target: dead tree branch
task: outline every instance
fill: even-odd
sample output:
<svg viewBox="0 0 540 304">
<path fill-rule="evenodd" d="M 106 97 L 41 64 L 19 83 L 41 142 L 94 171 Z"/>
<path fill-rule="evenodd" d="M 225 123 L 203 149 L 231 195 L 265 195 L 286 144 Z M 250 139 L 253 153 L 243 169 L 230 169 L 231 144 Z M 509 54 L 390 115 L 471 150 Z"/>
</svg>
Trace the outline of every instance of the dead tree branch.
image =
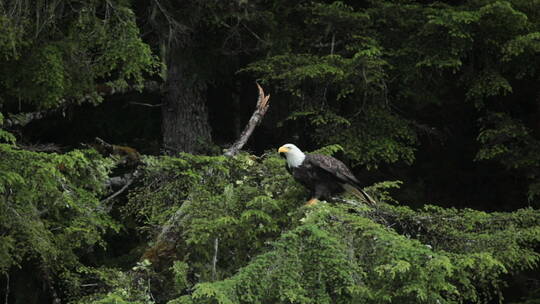
<svg viewBox="0 0 540 304">
<path fill-rule="evenodd" d="M 134 92 L 159 92 L 161 89 L 161 83 L 154 81 L 146 81 L 141 85 L 129 85 L 125 87 L 119 88 L 105 84 L 97 84 L 96 89 L 97 93 L 101 96 L 106 96 L 116 94 L 124 94 Z"/>
<path fill-rule="evenodd" d="M 258 84 L 257 85 L 259 91 L 259 95 L 256 108 L 249 121 L 238 139 L 224 154 L 226 156 L 232 156 L 236 155 L 249 139 L 256 126 L 262 122 L 262 119 L 268 109 L 269 105 L 268 100 L 269 102 L 270 95 L 265 95 L 263 88 Z"/>
<path fill-rule="evenodd" d="M 128 175 L 125 179 L 125 183 L 120 190 L 117 191 L 101 201 L 101 203 L 105 203 L 113 199 L 124 192 L 133 182 L 140 174 L 139 173 L 136 169 L 133 173 Z M 107 207 L 107 211 L 109 211 L 112 209 L 112 205 L 111 205 Z"/>
<path fill-rule="evenodd" d="M 17 126 L 23 127 L 33 121 L 58 113 L 64 114 L 70 103 L 67 99 L 60 99 L 60 106 L 54 109 L 23 113 L 13 114 L 7 113 L 1 126 L 8 129 Z M 136 91 L 153 92 L 158 92 L 161 88 L 161 84 L 155 81 L 147 81 L 141 86 L 128 86 L 124 88 L 116 88 L 106 84 L 98 84 L 95 89 L 97 94 L 102 97 L 117 94 L 124 94 Z M 81 98 L 82 101 L 87 100 L 91 100 L 95 98 L 91 93 Z M 147 105 L 150 106 L 159 106 L 157 105 Z"/>
<path fill-rule="evenodd" d="M 212 263 L 212 280 L 215 281 L 216 279 L 217 272 L 216 271 L 216 267 L 218 259 L 218 254 L 219 238 L 216 237 L 214 240 L 214 253 Z"/>
<path fill-rule="evenodd" d="M 6 280 L 5 298 L 5 304 L 9 304 L 9 300 L 10 284 L 9 279 L 10 281 L 9 273 L 6 272 L 5 274 Z"/>
<path fill-rule="evenodd" d="M 129 102 L 130 105 L 136 105 L 148 107 L 152 108 L 156 107 L 160 107 L 162 106 L 161 102 L 160 104 L 152 104 L 136 102 Z"/>
<path fill-rule="evenodd" d="M 50 111 L 41 111 L 25 113 L 10 115 L 6 118 L 4 120 L 2 127 L 6 128 L 10 128 L 14 126 L 24 126 L 31 122 L 31 121 L 40 119 L 53 112 L 56 112 L 56 110 L 52 110 Z"/>
</svg>

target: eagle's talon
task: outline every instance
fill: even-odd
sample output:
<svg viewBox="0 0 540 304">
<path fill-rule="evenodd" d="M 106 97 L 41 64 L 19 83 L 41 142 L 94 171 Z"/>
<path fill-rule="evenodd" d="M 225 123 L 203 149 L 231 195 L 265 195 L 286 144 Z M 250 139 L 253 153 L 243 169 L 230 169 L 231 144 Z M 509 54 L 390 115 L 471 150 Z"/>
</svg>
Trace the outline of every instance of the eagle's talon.
<svg viewBox="0 0 540 304">
<path fill-rule="evenodd" d="M 314 198 L 311 199 L 305 203 L 305 206 L 312 206 L 318 203 L 318 199 Z"/>
</svg>

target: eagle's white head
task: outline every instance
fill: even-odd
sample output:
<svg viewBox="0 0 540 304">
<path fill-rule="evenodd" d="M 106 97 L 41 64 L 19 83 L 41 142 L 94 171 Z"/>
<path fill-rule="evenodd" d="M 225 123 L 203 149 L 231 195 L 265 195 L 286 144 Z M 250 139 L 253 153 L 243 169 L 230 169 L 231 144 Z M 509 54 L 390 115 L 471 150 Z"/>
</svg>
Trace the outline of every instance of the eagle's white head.
<svg viewBox="0 0 540 304">
<path fill-rule="evenodd" d="M 278 149 L 278 152 L 286 157 L 287 163 L 289 167 L 299 167 L 302 163 L 304 160 L 306 156 L 298 147 L 293 144 L 285 144 Z"/>
</svg>

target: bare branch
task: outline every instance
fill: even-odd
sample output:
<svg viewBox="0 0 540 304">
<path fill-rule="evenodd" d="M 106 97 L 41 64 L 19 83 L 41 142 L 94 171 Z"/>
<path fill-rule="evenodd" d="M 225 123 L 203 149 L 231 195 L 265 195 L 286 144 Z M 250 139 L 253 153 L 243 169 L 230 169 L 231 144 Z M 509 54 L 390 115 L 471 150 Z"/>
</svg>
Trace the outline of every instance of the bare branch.
<svg viewBox="0 0 540 304">
<path fill-rule="evenodd" d="M 214 253 L 212 263 L 212 280 L 215 281 L 216 279 L 216 266 L 218 258 L 218 253 L 219 239 L 216 237 L 214 240 Z"/>
<path fill-rule="evenodd" d="M 10 280 L 9 273 L 7 272 L 5 273 L 6 281 L 5 298 L 5 304 L 9 304 L 8 298 L 9 300 L 10 286 Z"/>
<path fill-rule="evenodd" d="M 145 81 L 142 86 L 138 86 L 130 85 L 126 87 L 122 88 L 116 88 L 111 86 L 107 84 L 97 84 L 96 89 L 97 93 L 101 96 L 106 96 L 116 94 L 123 94 L 132 92 L 137 91 L 154 92 L 158 92 L 161 88 L 161 84 L 156 81 Z"/>
<path fill-rule="evenodd" d="M 257 103 L 257 106 L 248 123 L 238 139 L 224 154 L 226 156 L 232 156 L 236 155 L 249 139 L 256 126 L 262 122 L 262 119 L 268 109 L 269 105 L 269 101 L 270 95 L 265 95 L 263 88 L 258 84 L 257 85 L 259 91 L 259 95 Z"/>
<path fill-rule="evenodd" d="M 133 182 L 139 175 L 139 174 L 138 170 L 135 170 L 126 180 L 124 186 L 119 190 L 113 194 L 102 200 L 101 203 L 105 203 L 113 199 L 124 192 Z M 112 207 L 112 205 L 107 207 L 107 208 L 109 212 Z"/>
<path fill-rule="evenodd" d="M 185 35 L 191 31 L 189 27 L 177 21 L 176 19 L 159 0 L 153 0 L 152 2 L 162 15 L 165 19 L 166 23 L 168 27 L 168 35 L 166 35 L 168 45 L 169 49 L 173 43 L 177 43 L 181 42 L 178 37 L 182 37 L 185 39 L 187 35 Z M 154 15 L 149 19 L 153 23 L 157 23 Z M 163 33 L 166 31 L 162 30 L 160 31 Z"/>
<path fill-rule="evenodd" d="M 5 118 L 1 127 L 8 128 L 15 126 L 24 126 L 34 120 L 40 119 L 53 112 L 56 112 L 57 108 L 53 110 L 49 111 L 40 111 L 27 113 L 23 113 L 11 115 L 9 115 L 8 118 Z"/>
<path fill-rule="evenodd" d="M 56 153 L 61 153 L 63 148 L 60 146 L 56 144 L 52 143 L 46 143 L 44 144 L 31 144 L 27 145 L 23 144 L 18 144 L 17 146 L 22 149 L 24 150 L 37 152 Z"/>
<path fill-rule="evenodd" d="M 136 105 L 148 107 L 160 107 L 162 106 L 161 102 L 160 104 L 152 104 L 136 102 L 129 102 L 130 105 Z"/>
<path fill-rule="evenodd" d="M 259 41 L 265 45 L 266 45 L 270 44 L 262 38 L 256 33 L 247 26 L 246 24 L 242 23 L 242 25 L 248 32 L 252 34 L 253 38 L 254 37 Z"/>
<path fill-rule="evenodd" d="M 40 111 L 5 115 L 5 118 L 2 127 L 5 128 L 10 128 L 16 126 L 24 126 L 31 122 L 59 112 L 63 113 L 67 109 L 69 102 L 65 99 L 61 99 L 59 107 L 53 109 Z M 106 96 L 116 94 L 123 94 L 135 91 L 140 91 L 140 88 L 134 86 L 130 86 L 120 89 L 112 87 L 106 84 L 98 84 L 96 87 L 96 91 L 99 96 Z M 155 81 L 148 81 L 144 83 L 142 90 L 148 92 L 155 92 L 160 90 L 160 84 Z M 86 100 L 95 98 L 90 94 L 86 95 L 80 100 Z M 133 102 L 134 104 L 151 106 L 146 104 L 141 104 Z M 150 105 L 156 107 L 160 105 Z"/>
</svg>

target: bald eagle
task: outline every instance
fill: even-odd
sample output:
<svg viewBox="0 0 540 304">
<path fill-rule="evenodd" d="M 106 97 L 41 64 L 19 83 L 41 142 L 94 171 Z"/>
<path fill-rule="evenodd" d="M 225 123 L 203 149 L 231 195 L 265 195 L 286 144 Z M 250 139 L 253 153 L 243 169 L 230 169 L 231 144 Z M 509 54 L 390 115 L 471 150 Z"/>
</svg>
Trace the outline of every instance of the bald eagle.
<svg viewBox="0 0 540 304">
<path fill-rule="evenodd" d="M 364 199 L 371 204 L 376 203 L 366 192 L 362 190 L 360 183 L 350 170 L 344 163 L 333 157 L 319 154 L 305 154 L 296 146 L 292 144 L 285 144 L 278 149 L 279 154 L 286 158 L 286 168 L 298 182 L 310 190 L 310 199 L 307 203 L 308 206 L 314 204 L 320 199 L 327 199 L 334 195 L 345 191 L 349 191 L 359 198 Z"/>
</svg>

